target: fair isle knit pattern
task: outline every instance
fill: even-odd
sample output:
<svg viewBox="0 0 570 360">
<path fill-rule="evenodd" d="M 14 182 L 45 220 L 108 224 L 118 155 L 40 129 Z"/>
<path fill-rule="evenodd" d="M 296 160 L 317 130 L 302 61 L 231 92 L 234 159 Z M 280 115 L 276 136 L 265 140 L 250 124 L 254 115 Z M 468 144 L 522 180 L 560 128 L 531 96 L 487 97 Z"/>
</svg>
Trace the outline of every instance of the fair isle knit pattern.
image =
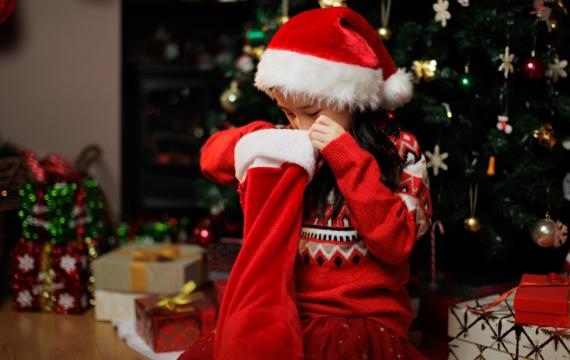
<svg viewBox="0 0 570 360">
<path fill-rule="evenodd" d="M 368 254 L 368 249 L 364 241 L 350 222 L 350 214 L 345 202 L 341 207 L 337 217 L 333 218 L 332 214 L 333 192 L 330 192 L 323 218 L 319 218 L 316 214 L 312 215 L 302 228 L 298 251 L 299 255 L 306 264 L 315 264 L 319 266 L 326 266 L 333 263 L 336 268 L 342 268 L 344 264 L 349 263 L 356 265 Z M 417 238 L 421 237 L 427 230 L 432 222 L 428 215 L 431 211 L 429 197 L 429 179 L 425 173 L 426 162 L 415 137 L 407 132 L 400 131 L 398 136 L 390 136 L 402 161 L 402 171 L 397 194 L 404 202 L 409 212 L 413 214 L 416 220 L 417 232 Z"/>
</svg>

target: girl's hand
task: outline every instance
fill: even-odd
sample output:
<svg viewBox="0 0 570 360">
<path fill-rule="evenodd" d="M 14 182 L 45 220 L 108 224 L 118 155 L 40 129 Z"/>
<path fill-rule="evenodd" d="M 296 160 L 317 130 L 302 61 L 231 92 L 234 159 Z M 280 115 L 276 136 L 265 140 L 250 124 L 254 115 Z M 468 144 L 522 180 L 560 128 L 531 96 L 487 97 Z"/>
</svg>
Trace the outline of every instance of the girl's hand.
<svg viewBox="0 0 570 360">
<path fill-rule="evenodd" d="M 316 148 L 320 151 L 321 150 L 332 141 L 336 139 L 345 133 L 345 129 L 340 125 L 326 115 L 320 115 L 317 119 L 313 124 L 309 130 L 309 134 L 312 144 Z"/>
</svg>

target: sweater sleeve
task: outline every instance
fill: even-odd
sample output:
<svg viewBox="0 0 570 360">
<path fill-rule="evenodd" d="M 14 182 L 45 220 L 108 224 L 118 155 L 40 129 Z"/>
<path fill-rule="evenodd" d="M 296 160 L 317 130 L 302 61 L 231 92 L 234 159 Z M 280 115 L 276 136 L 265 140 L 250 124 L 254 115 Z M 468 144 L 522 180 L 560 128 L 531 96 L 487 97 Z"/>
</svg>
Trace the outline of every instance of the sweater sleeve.
<svg viewBox="0 0 570 360">
<path fill-rule="evenodd" d="M 428 229 L 431 222 L 431 199 L 429 191 L 429 181 L 425 159 L 414 136 L 406 132 L 401 133 L 395 144 L 404 164 L 398 189 L 394 192 L 381 182 L 381 170 L 374 156 L 360 146 L 349 132 L 345 133 L 327 145 L 321 152 L 335 175 L 339 189 L 346 201 L 354 227 L 363 238 L 369 250 L 376 257 L 389 264 L 398 264 L 406 260 L 410 254 L 414 244 Z"/>
<path fill-rule="evenodd" d="M 238 182 L 235 176 L 235 166 L 234 149 L 237 142 L 244 136 L 254 131 L 264 129 L 275 128 L 274 124 L 264 121 L 258 120 L 243 126 L 235 128 L 220 131 L 212 135 L 201 148 L 200 161 L 200 167 L 204 176 L 209 179 L 220 184 L 232 187 L 237 187 Z"/>
</svg>

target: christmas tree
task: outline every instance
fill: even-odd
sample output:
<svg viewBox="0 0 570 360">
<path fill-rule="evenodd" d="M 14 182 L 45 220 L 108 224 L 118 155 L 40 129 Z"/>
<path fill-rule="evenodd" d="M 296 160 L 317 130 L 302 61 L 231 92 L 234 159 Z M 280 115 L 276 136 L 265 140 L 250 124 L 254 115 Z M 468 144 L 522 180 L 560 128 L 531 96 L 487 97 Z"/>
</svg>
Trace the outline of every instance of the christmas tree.
<svg viewBox="0 0 570 360">
<path fill-rule="evenodd" d="M 569 56 L 567 8 L 562 0 L 482 0 L 471 3 L 467 0 L 394 2 L 390 1 L 285 1 L 280 2 L 259 1 L 254 20 L 244 28 L 244 53 L 224 68 L 229 86 L 220 99 L 224 112 L 214 119 L 213 131 L 230 126 L 238 126 L 256 119 L 264 119 L 277 123 L 286 123 L 286 119 L 272 101 L 252 86 L 256 63 L 273 34 L 288 18 L 302 11 L 320 6 L 348 6 L 362 14 L 375 26 L 397 65 L 413 73 L 417 82 L 412 102 L 387 116 L 417 136 L 429 162 L 431 189 L 434 207 L 434 220 L 445 227 L 445 235 L 435 241 L 437 251 L 432 256 L 446 273 L 452 273 L 462 282 L 471 284 L 515 280 L 524 272 L 542 273 L 560 270 L 567 251 L 563 224 L 569 224 L 570 140 L 570 101 L 566 69 Z M 414 259 L 419 269 L 426 269 L 431 246 L 428 235 L 418 243 Z M 217 201 L 235 203 L 226 192 Z"/>
</svg>

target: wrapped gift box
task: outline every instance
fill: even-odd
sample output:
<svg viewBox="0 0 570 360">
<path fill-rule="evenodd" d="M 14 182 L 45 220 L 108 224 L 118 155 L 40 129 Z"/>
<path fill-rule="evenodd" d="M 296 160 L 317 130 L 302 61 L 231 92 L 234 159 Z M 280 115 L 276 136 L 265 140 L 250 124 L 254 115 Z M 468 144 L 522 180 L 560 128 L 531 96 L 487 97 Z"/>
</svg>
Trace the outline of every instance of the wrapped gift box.
<svg viewBox="0 0 570 360">
<path fill-rule="evenodd" d="M 515 314 L 515 322 L 518 324 L 526 324 L 559 327 L 564 327 L 568 328 L 570 326 L 569 309 L 570 279 L 554 274 L 544 275 L 524 274 L 517 290 L 514 302 Z"/>
<path fill-rule="evenodd" d="M 215 327 L 216 323 L 217 310 L 216 305 L 210 297 L 203 296 L 193 301 L 188 305 L 177 306 L 170 308 L 160 305 L 161 298 L 160 295 L 135 299 L 136 309 L 136 328 L 137 332 L 156 353 L 162 352 L 183 350 L 187 348 L 201 336 L 201 334 L 212 331 Z"/>
<path fill-rule="evenodd" d="M 481 345 L 476 344 L 456 339 L 453 339 L 449 344 L 449 351 L 448 360 L 483 360 L 487 359 L 498 360 L 510 360 L 517 359 L 517 356 L 501 351 Z"/>
<path fill-rule="evenodd" d="M 88 245 L 83 241 L 74 241 L 64 245 L 50 245 L 46 243 L 38 243 L 21 238 L 12 251 L 11 261 L 13 277 L 12 286 L 12 300 L 13 308 L 18 311 L 42 311 L 60 313 L 80 313 L 87 309 L 92 297 L 90 289 L 92 285 L 90 281 L 90 272 L 88 266 Z"/>
<path fill-rule="evenodd" d="M 498 295 L 494 295 L 461 303 L 451 306 L 449 310 L 448 334 L 453 340 L 459 340 L 480 346 L 500 351 L 516 357 L 523 357 L 533 359 L 566 360 L 570 359 L 570 332 L 566 329 L 525 325 L 519 325 L 515 324 L 514 299 L 515 294 L 511 294 L 505 301 L 488 310 L 484 310 L 485 306 L 497 299 Z M 461 359 L 470 359 L 465 354 Z"/>
<path fill-rule="evenodd" d="M 96 280 L 96 288 L 101 290 L 158 294 L 176 293 L 182 285 L 191 280 L 200 285 L 206 278 L 206 272 L 204 260 L 204 250 L 198 245 L 148 245 L 132 244 L 118 249 L 98 258 L 93 264 L 94 275 Z"/>
<path fill-rule="evenodd" d="M 95 290 L 95 319 L 99 321 L 114 321 L 133 320 L 136 318 L 135 313 L 135 299 L 147 296 L 149 294 L 139 293 L 130 293 L 102 290 Z"/>
<path fill-rule="evenodd" d="M 238 238 L 221 238 L 219 242 L 210 244 L 207 249 L 207 266 L 210 271 L 225 272 L 230 272 L 236 260 L 240 250 L 241 249 L 242 239 Z"/>
</svg>

